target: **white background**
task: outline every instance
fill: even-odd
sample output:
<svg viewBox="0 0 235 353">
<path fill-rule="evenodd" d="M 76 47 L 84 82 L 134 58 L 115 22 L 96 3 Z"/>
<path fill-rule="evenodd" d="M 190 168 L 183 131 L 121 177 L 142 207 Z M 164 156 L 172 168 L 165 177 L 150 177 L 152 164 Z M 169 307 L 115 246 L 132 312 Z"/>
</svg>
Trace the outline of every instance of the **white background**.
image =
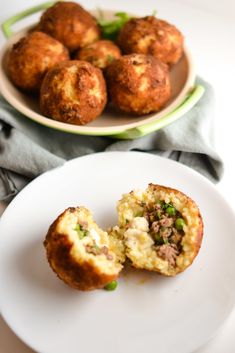
<svg viewBox="0 0 235 353">
<path fill-rule="evenodd" d="M 234 161 L 235 139 L 235 116 L 234 112 L 235 86 L 235 0 L 225 0 L 216 2 L 211 0 L 149 0 L 137 0 L 133 1 L 121 0 L 116 1 L 100 0 L 83 0 L 79 2 L 89 9 L 99 7 L 128 11 L 140 15 L 148 15 L 156 9 L 159 17 L 165 19 L 179 27 L 185 36 L 187 45 L 191 50 L 195 60 L 198 74 L 213 85 L 216 95 L 215 134 L 215 142 L 216 148 L 225 162 L 225 173 L 223 179 L 217 186 L 235 210 L 235 189 L 234 185 L 235 175 Z M 235 309 L 214 338 L 204 347 L 194 353 L 235 353 Z M 6 325 L 0 318 L 0 353 L 27 353 L 32 351 L 23 344 Z M 39 4 L 39 1 L 27 0 L 22 1 L 16 0 L 1 1 L 0 22 L 29 7 Z M 18 24 L 14 28 L 19 29 L 38 18 L 37 14 Z M 6 39 L 0 33 L 0 44 L 2 45 Z"/>
</svg>

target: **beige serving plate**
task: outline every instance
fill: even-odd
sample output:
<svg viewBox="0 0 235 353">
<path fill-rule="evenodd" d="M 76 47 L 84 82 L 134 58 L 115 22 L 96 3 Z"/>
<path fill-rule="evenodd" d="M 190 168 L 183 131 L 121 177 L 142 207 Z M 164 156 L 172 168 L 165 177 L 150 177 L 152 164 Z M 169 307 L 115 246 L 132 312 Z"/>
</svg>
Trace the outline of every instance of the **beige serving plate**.
<svg viewBox="0 0 235 353">
<path fill-rule="evenodd" d="M 179 62 L 170 68 L 170 79 L 172 87 L 172 91 L 170 99 L 163 109 L 156 113 L 146 115 L 137 117 L 117 112 L 110 107 L 107 107 L 100 117 L 85 126 L 81 126 L 64 123 L 48 118 L 42 115 L 39 108 L 39 99 L 26 94 L 22 92 L 10 82 L 7 72 L 7 60 L 9 51 L 13 44 L 26 34 L 33 26 L 26 27 L 19 32 L 12 34 L 11 25 L 28 15 L 51 6 L 51 2 L 27 10 L 9 19 L 2 25 L 4 34 L 9 38 L 1 51 L 0 58 L 0 91 L 6 100 L 17 110 L 27 117 L 39 123 L 55 129 L 77 134 L 92 135 L 113 135 L 119 138 L 135 138 L 146 134 L 161 128 L 176 120 L 192 108 L 201 97 L 204 91 L 203 86 L 195 86 L 195 74 L 193 61 L 189 51 L 185 46 L 183 55 Z M 109 19 L 114 16 L 114 11 L 103 11 L 105 18 Z M 94 16 L 98 15 L 98 11 L 91 11 Z"/>
</svg>

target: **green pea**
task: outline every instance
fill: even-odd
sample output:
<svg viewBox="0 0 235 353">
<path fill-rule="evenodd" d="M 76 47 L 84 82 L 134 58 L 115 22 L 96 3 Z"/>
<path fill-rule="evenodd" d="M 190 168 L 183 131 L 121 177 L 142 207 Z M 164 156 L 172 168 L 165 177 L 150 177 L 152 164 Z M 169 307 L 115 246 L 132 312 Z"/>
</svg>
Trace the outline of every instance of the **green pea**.
<svg viewBox="0 0 235 353">
<path fill-rule="evenodd" d="M 79 238 L 82 239 L 87 235 L 86 232 L 87 231 L 77 231 Z"/>
<path fill-rule="evenodd" d="M 168 206 L 166 209 L 166 213 L 170 216 L 174 216 L 176 213 L 176 209 L 172 206 Z"/>
<path fill-rule="evenodd" d="M 118 282 L 114 280 L 112 281 L 105 286 L 104 289 L 108 291 L 111 291 L 115 290 L 118 284 Z"/>
<path fill-rule="evenodd" d="M 164 239 L 158 234 L 154 234 L 155 242 L 157 245 L 163 245 L 164 243 Z"/>
<path fill-rule="evenodd" d="M 175 222 L 175 226 L 177 230 L 183 230 L 183 226 L 185 225 L 185 221 L 181 218 L 177 218 Z"/>
<path fill-rule="evenodd" d="M 82 229 L 81 228 L 80 224 L 77 224 L 74 229 L 74 230 L 78 231 Z"/>
<path fill-rule="evenodd" d="M 82 227 L 78 224 L 77 224 L 74 229 L 75 230 L 76 230 L 78 235 L 80 239 L 82 239 L 87 235 L 87 231 L 82 229 Z"/>
</svg>

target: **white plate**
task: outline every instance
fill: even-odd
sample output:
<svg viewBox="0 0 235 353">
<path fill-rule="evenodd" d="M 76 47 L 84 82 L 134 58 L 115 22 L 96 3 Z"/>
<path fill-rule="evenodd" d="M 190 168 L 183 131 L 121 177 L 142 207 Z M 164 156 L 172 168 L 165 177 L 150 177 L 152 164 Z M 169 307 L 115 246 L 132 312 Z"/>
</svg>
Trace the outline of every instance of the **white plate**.
<svg viewBox="0 0 235 353">
<path fill-rule="evenodd" d="M 235 299 L 235 259 L 234 255 L 235 241 L 234 233 L 235 219 L 233 212 L 211 183 L 190 169 L 175 162 L 151 155 L 137 152 L 111 152 L 91 155 L 73 160 L 61 167 L 45 174 L 35 180 L 18 195 L 3 214 L 0 224 L 0 244 L 1 308 L 3 316 L 8 324 L 21 339 L 38 352 L 47 353 L 187 353 L 194 351 L 208 340 L 232 310 Z M 97 222 L 103 227 L 108 227 L 116 222 L 115 204 L 122 194 L 134 188 L 145 188 L 149 182 L 163 184 L 180 189 L 193 198 L 199 206 L 204 219 L 205 230 L 202 248 L 192 266 L 183 273 L 173 278 L 167 278 L 145 272 L 130 272 L 122 275 L 117 290 L 111 293 L 101 290 L 85 293 L 71 289 L 58 279 L 49 267 L 42 243 L 49 225 L 59 213 L 69 206 L 84 205 L 91 209 Z"/>
</svg>

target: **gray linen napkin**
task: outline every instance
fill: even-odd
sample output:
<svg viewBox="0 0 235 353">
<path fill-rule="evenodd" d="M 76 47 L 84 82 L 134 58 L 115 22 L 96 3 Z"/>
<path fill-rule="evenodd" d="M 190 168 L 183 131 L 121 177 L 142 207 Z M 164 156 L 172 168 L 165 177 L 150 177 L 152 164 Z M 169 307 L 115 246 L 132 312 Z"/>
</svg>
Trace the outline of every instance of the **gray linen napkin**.
<svg viewBox="0 0 235 353">
<path fill-rule="evenodd" d="M 214 95 L 212 87 L 200 78 L 196 80 L 206 88 L 205 94 L 192 110 L 170 125 L 160 130 L 135 140 L 116 140 L 106 137 L 95 137 L 75 135 L 54 130 L 40 125 L 24 117 L 13 108 L 0 96 L 0 199 L 9 201 L 31 180 L 46 171 L 61 165 L 67 160 L 84 155 L 102 151 L 128 151 L 132 150 L 145 151 L 178 161 L 193 168 L 214 182 L 219 181 L 223 173 L 223 163 L 213 147 L 213 117 Z"/>
</svg>

